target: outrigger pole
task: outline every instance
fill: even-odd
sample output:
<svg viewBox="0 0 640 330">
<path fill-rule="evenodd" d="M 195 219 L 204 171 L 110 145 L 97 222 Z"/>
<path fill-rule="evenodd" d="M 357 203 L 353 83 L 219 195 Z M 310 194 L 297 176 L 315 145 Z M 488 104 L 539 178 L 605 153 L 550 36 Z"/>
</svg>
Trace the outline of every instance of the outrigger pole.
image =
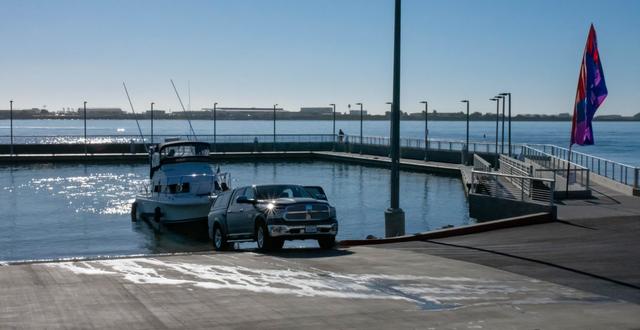
<svg viewBox="0 0 640 330">
<path fill-rule="evenodd" d="M 190 129 L 195 141 L 197 141 L 197 137 L 194 130 L 191 122 L 189 117 L 189 113 L 186 110 L 180 96 L 174 83 L 172 79 L 170 79 L 172 85 L 180 104 L 183 110 L 187 116 L 186 117 L 189 124 Z"/>
<path fill-rule="evenodd" d="M 149 151 L 147 144 L 145 143 L 144 136 L 143 134 L 137 117 L 127 88 L 125 82 L 123 82 L 124 91 L 125 91 L 127 97 L 132 111 L 134 115 L 134 119 L 135 119 L 140 136 L 147 152 Z"/>
</svg>

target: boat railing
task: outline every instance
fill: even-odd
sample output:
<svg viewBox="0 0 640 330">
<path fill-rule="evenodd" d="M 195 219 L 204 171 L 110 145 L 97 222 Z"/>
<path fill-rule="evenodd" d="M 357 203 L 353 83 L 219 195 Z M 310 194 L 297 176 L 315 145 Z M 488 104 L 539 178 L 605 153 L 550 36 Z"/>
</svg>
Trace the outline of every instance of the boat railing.
<svg viewBox="0 0 640 330">
<path fill-rule="evenodd" d="M 214 192 L 223 191 L 228 190 L 231 186 L 231 177 L 229 173 L 218 173 L 216 174 L 194 174 L 171 176 L 162 177 L 159 184 L 162 193 L 189 193 L 197 195 L 209 195 Z M 150 195 L 151 191 L 155 190 L 150 180 L 143 182 L 140 188 L 140 193 L 144 193 L 146 195 Z M 186 188 L 186 184 L 188 184 L 188 188 Z"/>
</svg>

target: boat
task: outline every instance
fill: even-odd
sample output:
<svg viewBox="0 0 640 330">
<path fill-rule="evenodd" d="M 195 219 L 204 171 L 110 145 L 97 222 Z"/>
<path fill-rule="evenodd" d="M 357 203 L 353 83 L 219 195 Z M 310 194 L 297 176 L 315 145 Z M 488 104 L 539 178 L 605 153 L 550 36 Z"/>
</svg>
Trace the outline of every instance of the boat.
<svg viewBox="0 0 640 330">
<path fill-rule="evenodd" d="M 219 167 L 216 169 L 210 157 L 209 148 L 209 143 L 192 141 L 178 140 L 151 146 L 149 150 L 150 166 L 150 180 L 146 182 L 132 204 L 131 211 L 132 221 L 147 220 L 160 224 L 167 224 L 200 221 L 206 221 L 210 207 L 218 195 L 230 188 L 230 175 L 226 173 L 220 173 Z"/>
</svg>

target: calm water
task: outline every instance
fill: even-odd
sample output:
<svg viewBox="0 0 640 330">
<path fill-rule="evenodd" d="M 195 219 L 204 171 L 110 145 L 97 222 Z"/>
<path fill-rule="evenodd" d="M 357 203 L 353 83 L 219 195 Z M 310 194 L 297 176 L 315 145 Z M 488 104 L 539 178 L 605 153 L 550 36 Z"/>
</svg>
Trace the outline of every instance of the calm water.
<svg viewBox="0 0 640 330">
<path fill-rule="evenodd" d="M 640 122 L 594 122 L 596 145 L 583 147 L 575 146 L 576 150 L 636 166 L 640 166 Z M 567 147 L 571 122 L 512 122 L 512 142 L 517 143 L 534 143 L 553 144 Z M 79 120 L 16 120 L 14 124 L 14 135 L 83 135 L 83 122 Z M 139 134 L 134 120 L 88 120 L 88 135 L 126 135 Z M 220 121 L 217 126 L 218 134 L 272 134 L 273 127 L 271 121 Z M 277 132 L 285 134 L 332 134 L 332 121 L 282 121 L 277 123 Z M 430 139 L 465 140 L 466 122 L 453 121 L 434 121 L 429 123 Z M 474 141 L 495 142 L 495 122 L 470 122 L 470 139 Z M 165 135 L 189 133 L 187 121 L 177 121 L 161 120 L 154 123 L 154 133 Z M 403 121 L 401 125 L 401 137 L 424 138 L 424 123 L 419 121 Z M 385 121 L 366 121 L 363 126 L 364 135 L 377 136 L 389 136 L 389 124 Z M 336 126 L 348 134 L 359 135 L 359 121 L 339 121 Z M 212 121 L 196 120 L 192 123 L 197 134 L 213 134 Z M 9 134 L 9 120 L 0 120 L 0 140 L 6 143 L 9 139 L 1 137 Z M 139 121 L 143 132 L 149 134 L 149 121 Z"/>
<path fill-rule="evenodd" d="M 207 249 L 211 246 L 204 226 L 169 228 L 160 233 L 152 230 L 146 222 L 130 223 L 129 209 L 138 185 L 148 174 L 148 165 L 83 165 L 44 164 L 30 165 L 0 166 L 0 261 L 66 257 L 190 251 Z M 336 206 L 340 223 L 339 239 L 363 238 L 370 234 L 384 236 L 384 209 L 389 204 L 388 171 L 384 169 L 328 162 L 300 162 L 294 163 L 262 162 L 258 163 L 223 163 L 221 168 L 233 174 L 235 186 L 257 183 L 296 183 L 323 186 L 331 202 Z M 407 232 L 411 233 L 440 228 L 446 225 L 461 225 L 474 221 L 469 219 L 467 202 L 459 179 L 404 171 L 401 176 L 402 197 L 401 206 L 405 211 Z M 315 246 L 315 242 L 293 241 L 285 246 Z"/>
</svg>

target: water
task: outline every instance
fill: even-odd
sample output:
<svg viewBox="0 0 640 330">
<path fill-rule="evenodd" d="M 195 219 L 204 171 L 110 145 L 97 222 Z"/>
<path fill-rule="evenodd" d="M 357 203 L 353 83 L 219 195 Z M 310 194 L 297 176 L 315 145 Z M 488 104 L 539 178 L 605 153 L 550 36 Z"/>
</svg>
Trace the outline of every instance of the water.
<svg viewBox="0 0 640 330">
<path fill-rule="evenodd" d="M 593 122 L 596 146 L 574 146 L 575 150 L 635 166 L 640 166 L 640 122 Z M 553 144 L 566 147 L 568 143 L 571 122 L 512 122 L 512 143 L 532 143 Z M 15 120 L 14 125 L 14 135 L 30 136 L 83 135 L 83 120 Z M 89 120 L 87 130 L 89 135 L 137 135 L 138 130 L 134 120 Z M 218 121 L 217 134 L 273 134 L 273 121 Z M 332 134 L 332 121 L 277 121 L 277 132 L 281 134 Z M 466 132 L 466 123 L 461 121 L 431 121 L 429 125 L 429 136 L 433 139 L 456 140 L 464 141 Z M 495 142 L 495 122 L 470 122 L 470 141 Z M 154 122 L 154 132 L 161 135 L 188 134 L 188 125 L 186 121 L 158 120 Z M 364 121 L 363 135 L 371 136 L 389 136 L 389 123 L 385 121 Z M 401 137 L 424 138 L 424 123 L 420 121 L 403 121 L 401 125 Z M 360 123 L 356 121 L 338 121 L 335 129 L 342 129 L 346 134 L 359 135 Z M 193 125 L 197 134 L 213 134 L 212 121 L 194 120 Z M 0 120 L 0 140 L 7 144 L 9 132 L 9 120 Z M 139 121 L 144 134 L 150 133 L 149 120 Z"/>
<path fill-rule="evenodd" d="M 204 226 L 175 227 L 156 232 L 145 222 L 131 223 L 129 212 L 137 187 L 148 176 L 148 164 L 106 165 L 38 164 L 40 165 L 0 165 L 0 261 L 40 259 L 82 256 L 121 255 L 152 253 L 198 251 L 210 249 L 211 245 Z M 339 239 L 361 239 L 370 234 L 380 237 L 384 235 L 384 210 L 389 204 L 388 170 L 349 164 L 310 161 L 299 162 L 221 163 L 222 168 L 234 177 L 233 186 L 266 183 L 293 183 L 323 186 L 331 202 L 336 206 L 340 225 Z M 468 207 L 461 182 L 456 178 L 402 171 L 401 180 L 402 194 L 401 207 L 405 210 L 407 234 L 435 229 L 448 225 L 461 225 L 473 222 L 468 215 Z M 315 242 L 293 241 L 284 246 L 316 246 Z"/>
</svg>

